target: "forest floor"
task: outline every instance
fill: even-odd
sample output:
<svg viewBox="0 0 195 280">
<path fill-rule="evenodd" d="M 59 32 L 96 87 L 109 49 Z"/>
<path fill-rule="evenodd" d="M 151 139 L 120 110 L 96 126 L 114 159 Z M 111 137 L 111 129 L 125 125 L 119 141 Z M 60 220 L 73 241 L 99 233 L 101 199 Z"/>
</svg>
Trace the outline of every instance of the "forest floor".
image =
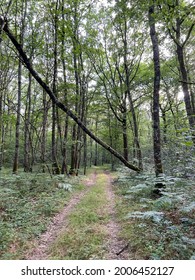
<svg viewBox="0 0 195 280">
<path fill-rule="evenodd" d="M 86 258 L 95 259 L 99 258 L 106 259 L 129 259 L 129 255 L 125 249 L 126 243 L 120 236 L 121 228 L 116 218 L 115 207 L 115 196 L 112 185 L 113 177 L 110 172 L 97 173 L 96 170 L 81 183 L 85 186 L 85 189 L 80 192 L 73 195 L 69 202 L 60 213 L 54 216 L 46 231 L 41 235 L 39 239 L 32 241 L 30 246 L 31 248 L 26 254 L 25 259 L 33 260 L 50 259 L 65 259 Z M 103 237 L 98 240 L 98 244 L 96 244 L 97 240 L 92 240 L 90 245 L 81 240 L 77 242 L 78 233 L 72 232 L 79 230 L 74 226 L 72 229 L 71 220 L 71 215 L 77 215 L 79 205 L 83 203 L 88 207 L 88 202 L 83 200 L 90 198 L 95 199 L 92 205 L 96 213 L 98 216 L 91 220 L 87 217 L 88 214 L 85 210 L 85 206 L 80 209 L 84 211 L 79 211 L 79 219 L 81 219 L 78 223 L 86 220 L 84 219 L 89 219 L 87 222 L 83 222 L 82 228 L 79 232 L 80 236 L 84 231 L 87 235 L 91 231 L 92 234 L 99 235 L 100 231 Z M 99 187 L 103 189 L 99 192 L 103 192 L 105 201 L 102 206 L 102 201 L 99 202 L 94 195 L 94 191 L 96 192 Z M 73 240 L 69 240 L 67 245 L 66 235 L 73 235 Z M 101 187 L 99 184 L 98 180 L 101 180 Z M 81 242 L 84 248 L 81 248 L 80 243 Z M 89 247 L 87 252 L 86 253 L 87 247 Z M 85 239 L 85 234 L 83 236 Z"/>
<path fill-rule="evenodd" d="M 137 174 L 123 168 L 119 169 L 115 172 L 108 171 L 110 166 L 92 167 L 86 176 L 81 175 L 69 177 L 63 175 L 53 176 L 49 174 L 36 173 L 26 174 L 22 171 L 16 176 L 10 173 L 8 169 L 0 172 L 0 260 L 14 259 L 82 260 L 131 259 L 135 260 L 140 259 L 195 259 L 195 199 L 194 178 L 167 176 L 157 179 L 165 183 L 166 187 L 160 197 L 155 197 L 153 192 L 156 181 L 155 174 L 148 172 Z"/>
</svg>

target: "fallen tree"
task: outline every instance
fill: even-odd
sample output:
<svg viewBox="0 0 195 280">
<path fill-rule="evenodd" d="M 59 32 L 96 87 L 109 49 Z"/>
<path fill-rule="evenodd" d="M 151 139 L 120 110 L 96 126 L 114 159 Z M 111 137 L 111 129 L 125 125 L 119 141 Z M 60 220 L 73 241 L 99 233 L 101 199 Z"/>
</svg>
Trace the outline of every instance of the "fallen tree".
<svg viewBox="0 0 195 280">
<path fill-rule="evenodd" d="M 23 63 L 32 75 L 34 78 L 50 97 L 57 107 L 64 111 L 69 117 L 73 119 L 86 134 L 105 149 L 118 159 L 127 167 L 132 170 L 139 172 L 141 171 L 138 167 L 130 163 L 119 153 L 107 144 L 93 134 L 81 121 L 70 109 L 66 107 L 66 105 L 60 102 L 56 97 L 48 85 L 43 81 L 39 75 L 34 69 L 31 63 L 21 45 L 20 45 L 15 37 L 9 29 L 7 20 L 2 18 L 0 18 L 0 25 L 2 29 L 7 35 L 12 42 L 15 47 L 16 48 Z"/>
</svg>

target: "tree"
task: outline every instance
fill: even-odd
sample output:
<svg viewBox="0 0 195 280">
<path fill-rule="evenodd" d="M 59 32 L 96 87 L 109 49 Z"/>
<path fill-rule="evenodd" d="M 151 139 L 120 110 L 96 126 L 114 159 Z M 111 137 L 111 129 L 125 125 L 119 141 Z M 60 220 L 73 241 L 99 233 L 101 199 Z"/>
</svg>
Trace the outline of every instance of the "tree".
<svg viewBox="0 0 195 280">
<path fill-rule="evenodd" d="M 21 112 L 21 101 L 22 81 L 22 63 L 20 59 L 19 58 L 18 65 L 18 87 L 17 106 L 17 118 L 16 122 L 15 141 L 15 150 L 13 166 L 13 173 L 16 174 L 17 174 L 18 170 L 19 152 L 20 142 L 20 132 Z M 27 9 L 27 0 L 23 0 L 21 4 L 21 11 L 22 17 L 20 29 L 20 43 L 22 47 L 23 45 L 25 28 L 25 24 Z M 18 4 L 16 1 L 16 5 Z M 18 8 L 17 6 L 16 9 Z"/>
<path fill-rule="evenodd" d="M 129 168 L 135 171 L 139 172 L 140 170 L 139 168 L 130 163 L 122 156 L 116 151 L 111 147 L 98 138 L 86 127 L 85 126 L 75 114 L 56 98 L 49 86 L 45 84 L 45 83 L 38 74 L 33 68 L 26 54 L 23 50 L 22 46 L 17 41 L 15 37 L 11 32 L 8 27 L 8 23 L 7 22 L 4 26 L 4 30 L 14 45 L 18 52 L 21 58 L 28 69 L 29 71 L 39 84 L 47 93 L 55 104 L 77 123 L 84 132 L 88 134 L 88 135 L 105 149 L 107 150 L 122 162 Z M 2 24 L 2 20 L 4 21 L 1 17 L 0 24 Z"/>
<path fill-rule="evenodd" d="M 176 51 L 179 67 L 181 78 L 181 82 L 184 95 L 185 106 L 190 128 L 192 133 L 192 139 L 195 144 L 194 129 L 195 131 L 195 113 L 193 103 L 193 95 L 190 96 L 189 82 L 190 82 L 186 64 L 185 51 L 186 46 L 189 40 L 195 24 L 193 17 L 190 17 L 194 9 L 193 5 L 185 3 L 185 1 L 175 0 L 170 3 L 162 4 L 160 7 L 170 36 L 176 46 Z"/>
<path fill-rule="evenodd" d="M 159 107 L 159 102 L 160 80 L 161 75 L 160 68 L 160 63 L 159 46 L 158 41 L 155 24 L 155 5 L 153 5 L 149 7 L 149 15 L 150 35 L 151 39 L 153 48 L 153 52 L 154 72 L 154 79 L 153 100 L 153 138 L 154 152 L 154 156 L 155 170 L 156 176 L 163 173 L 163 170 L 161 158 L 161 145 L 160 128 Z"/>
</svg>

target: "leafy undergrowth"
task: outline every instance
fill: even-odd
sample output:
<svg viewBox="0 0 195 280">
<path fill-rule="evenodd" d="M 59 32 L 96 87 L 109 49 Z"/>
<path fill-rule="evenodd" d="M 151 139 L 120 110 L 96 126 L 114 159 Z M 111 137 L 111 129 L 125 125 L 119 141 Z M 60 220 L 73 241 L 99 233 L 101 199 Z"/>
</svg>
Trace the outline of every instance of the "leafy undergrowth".
<svg viewBox="0 0 195 280">
<path fill-rule="evenodd" d="M 67 204 L 72 192 L 81 190 L 84 187 L 79 184 L 80 177 L 68 178 L 61 175 L 52 178 L 47 174 L 26 174 L 22 172 L 17 176 L 15 175 L 11 175 L 1 172 L 0 175 L 0 259 L 22 259 L 29 240 L 35 238 L 45 231 L 52 217 L 58 212 Z"/>
<path fill-rule="evenodd" d="M 50 259 L 66 259 L 73 260 L 78 259 L 82 260 L 97 259 L 102 259 L 105 253 L 104 245 L 107 234 L 105 226 L 109 219 L 107 211 L 106 212 L 107 198 L 105 192 L 105 185 L 107 182 L 105 174 L 97 174 L 97 180 L 95 184 L 86 195 L 75 208 L 75 209 L 70 215 L 68 220 L 68 224 L 64 231 L 60 234 L 50 249 Z"/>
<path fill-rule="evenodd" d="M 123 230 L 120 235 L 129 242 L 129 252 L 134 255 L 134 259 L 195 259 L 195 192 L 194 181 L 187 180 L 182 178 L 170 177 L 161 178 L 166 185 L 166 188 L 163 192 L 163 196 L 155 198 L 153 194 L 154 185 L 156 181 L 153 175 L 144 173 L 139 175 L 130 175 L 120 170 L 119 177 L 115 184 L 115 190 L 120 198 L 116 207 L 119 221 L 121 221 Z"/>
</svg>

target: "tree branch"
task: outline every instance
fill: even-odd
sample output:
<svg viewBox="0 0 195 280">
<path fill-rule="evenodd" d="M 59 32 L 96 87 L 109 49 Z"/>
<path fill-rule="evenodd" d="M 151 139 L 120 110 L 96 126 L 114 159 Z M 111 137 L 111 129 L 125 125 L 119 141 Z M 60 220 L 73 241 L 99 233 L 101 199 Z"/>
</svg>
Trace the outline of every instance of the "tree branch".
<svg viewBox="0 0 195 280">
<path fill-rule="evenodd" d="M 195 22 L 194 22 L 189 29 L 188 33 L 185 40 L 182 45 L 183 48 L 186 44 L 188 40 L 195 25 Z"/>
<path fill-rule="evenodd" d="M 8 26 L 7 22 L 3 22 L 5 21 L 0 17 L 0 25 L 5 27 L 3 29 L 7 35 L 14 45 L 23 61 L 26 67 L 32 75 L 34 78 L 50 97 L 55 104 L 59 108 L 63 111 L 78 124 L 81 129 L 91 138 L 105 149 L 108 151 L 117 158 L 126 166 L 130 169 L 134 170 L 135 171 L 140 172 L 140 169 L 127 161 L 124 157 L 111 147 L 100 139 L 95 136 L 81 121 L 75 114 L 62 103 L 60 102 L 49 87 L 41 78 L 38 74 L 33 68 L 30 61 L 27 56 L 23 49 L 9 29 Z"/>
<path fill-rule="evenodd" d="M 189 82 L 180 80 L 179 82 L 187 84 L 195 85 L 195 82 Z"/>
</svg>

